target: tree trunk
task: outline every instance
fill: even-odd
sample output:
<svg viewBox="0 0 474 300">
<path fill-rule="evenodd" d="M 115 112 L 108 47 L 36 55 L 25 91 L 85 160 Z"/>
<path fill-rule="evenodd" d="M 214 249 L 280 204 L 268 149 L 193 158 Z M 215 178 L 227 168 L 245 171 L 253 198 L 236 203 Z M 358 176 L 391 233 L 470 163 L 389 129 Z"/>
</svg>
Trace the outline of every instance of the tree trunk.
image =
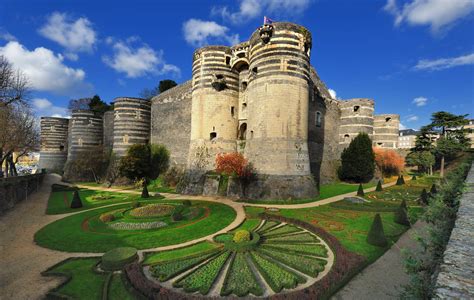
<svg viewBox="0 0 474 300">
<path fill-rule="evenodd" d="M 443 178 L 444 176 L 445 160 L 444 154 L 441 158 L 440 174 L 440 177 Z"/>
</svg>

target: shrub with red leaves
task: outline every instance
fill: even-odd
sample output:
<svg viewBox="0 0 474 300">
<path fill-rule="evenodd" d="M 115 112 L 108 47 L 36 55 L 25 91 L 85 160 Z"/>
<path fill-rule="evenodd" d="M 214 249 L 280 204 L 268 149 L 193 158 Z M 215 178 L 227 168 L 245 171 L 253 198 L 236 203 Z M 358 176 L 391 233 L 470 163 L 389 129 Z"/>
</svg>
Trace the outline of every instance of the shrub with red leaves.
<svg viewBox="0 0 474 300">
<path fill-rule="evenodd" d="M 405 165 L 405 161 L 403 157 L 394 150 L 378 148 L 379 147 L 374 147 L 373 150 L 375 154 L 375 161 L 378 168 L 382 173 L 385 176 L 399 175 L 403 170 Z"/>
<path fill-rule="evenodd" d="M 248 171 L 247 165 L 249 165 L 248 161 L 242 154 L 235 152 L 229 153 L 221 153 L 216 156 L 216 172 L 225 175 L 231 176 L 244 177 Z"/>
</svg>

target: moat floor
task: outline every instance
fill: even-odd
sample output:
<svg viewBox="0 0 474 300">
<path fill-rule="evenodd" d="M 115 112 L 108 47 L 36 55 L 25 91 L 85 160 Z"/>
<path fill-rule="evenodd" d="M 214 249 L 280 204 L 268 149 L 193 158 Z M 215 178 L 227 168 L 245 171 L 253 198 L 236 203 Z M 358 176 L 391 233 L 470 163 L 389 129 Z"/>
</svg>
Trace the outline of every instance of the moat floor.
<svg viewBox="0 0 474 300">
<path fill-rule="evenodd" d="M 401 287 L 409 283 L 409 276 L 405 273 L 404 260 L 402 254 L 402 249 L 416 249 L 419 245 L 417 241 L 413 238 L 416 232 L 418 234 L 422 233 L 425 223 L 418 221 L 410 230 L 406 231 L 392 247 L 382 256 L 375 262 L 369 266 L 356 276 L 342 289 L 332 297 L 332 300 L 353 299 L 361 300 L 376 299 L 400 299 Z"/>
</svg>

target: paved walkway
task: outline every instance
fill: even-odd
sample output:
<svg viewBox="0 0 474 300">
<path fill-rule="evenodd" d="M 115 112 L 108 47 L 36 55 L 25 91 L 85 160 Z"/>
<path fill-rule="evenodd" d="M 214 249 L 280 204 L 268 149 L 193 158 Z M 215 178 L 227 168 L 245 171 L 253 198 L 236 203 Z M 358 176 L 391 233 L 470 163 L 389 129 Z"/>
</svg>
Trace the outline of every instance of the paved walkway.
<svg viewBox="0 0 474 300">
<path fill-rule="evenodd" d="M 416 249 L 420 245 L 413 237 L 414 234 L 426 234 L 423 230 L 425 223 L 419 221 L 409 230 L 402 235 L 399 239 L 386 253 L 356 276 L 338 292 L 331 298 L 332 300 L 355 299 L 359 300 L 386 299 L 400 299 L 401 287 L 409 283 L 409 276 L 405 273 L 404 260 L 402 254 L 402 249 Z"/>
</svg>

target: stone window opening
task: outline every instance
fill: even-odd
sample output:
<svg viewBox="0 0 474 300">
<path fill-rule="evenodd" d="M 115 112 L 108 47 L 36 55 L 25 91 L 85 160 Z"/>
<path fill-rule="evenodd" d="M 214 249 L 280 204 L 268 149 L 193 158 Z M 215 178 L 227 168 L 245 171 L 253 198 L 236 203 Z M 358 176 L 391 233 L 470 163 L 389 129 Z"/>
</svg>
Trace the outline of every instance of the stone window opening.
<svg viewBox="0 0 474 300">
<path fill-rule="evenodd" d="M 319 112 L 316 112 L 315 120 L 316 126 L 317 127 L 321 127 L 322 123 L 322 116 L 321 112 L 317 111 Z"/>
<path fill-rule="evenodd" d="M 382 146 L 384 144 L 382 142 L 378 142 L 377 144 L 378 146 Z"/>
<path fill-rule="evenodd" d="M 238 137 L 239 140 L 246 140 L 246 139 L 247 124 L 246 123 L 242 123 L 239 128 L 239 132 Z"/>
<path fill-rule="evenodd" d="M 354 106 L 353 109 L 353 111 L 358 113 L 360 108 L 360 106 Z"/>
<path fill-rule="evenodd" d="M 214 131 L 210 133 L 210 140 L 212 141 L 216 139 L 217 137 L 217 133 Z"/>
<path fill-rule="evenodd" d="M 60 151 L 64 151 L 65 147 L 64 145 L 60 145 L 59 148 Z"/>
<path fill-rule="evenodd" d="M 387 122 L 387 123 L 391 121 L 391 117 L 387 117 L 386 119 L 385 117 L 385 122 Z"/>
<path fill-rule="evenodd" d="M 349 134 L 345 134 L 344 137 L 344 142 L 349 142 L 350 138 Z"/>
<path fill-rule="evenodd" d="M 242 106 L 242 112 L 245 112 L 247 108 L 247 103 L 243 103 Z"/>
<path fill-rule="evenodd" d="M 258 67 L 254 67 L 253 69 L 252 67 L 252 72 L 256 75 L 258 72 Z"/>
<path fill-rule="evenodd" d="M 233 106 L 231 106 L 231 116 L 234 117 L 235 115 L 235 107 Z"/>
<path fill-rule="evenodd" d="M 248 83 L 246 81 L 242 81 L 242 86 L 241 84 L 242 88 L 242 91 L 245 91 L 247 89 Z"/>
<path fill-rule="evenodd" d="M 250 137 L 252 140 L 254 136 L 254 132 L 252 129 L 250 132 Z"/>
<path fill-rule="evenodd" d="M 227 66 L 230 66 L 231 58 L 230 56 L 226 56 L 225 61 L 225 62 Z"/>
</svg>

